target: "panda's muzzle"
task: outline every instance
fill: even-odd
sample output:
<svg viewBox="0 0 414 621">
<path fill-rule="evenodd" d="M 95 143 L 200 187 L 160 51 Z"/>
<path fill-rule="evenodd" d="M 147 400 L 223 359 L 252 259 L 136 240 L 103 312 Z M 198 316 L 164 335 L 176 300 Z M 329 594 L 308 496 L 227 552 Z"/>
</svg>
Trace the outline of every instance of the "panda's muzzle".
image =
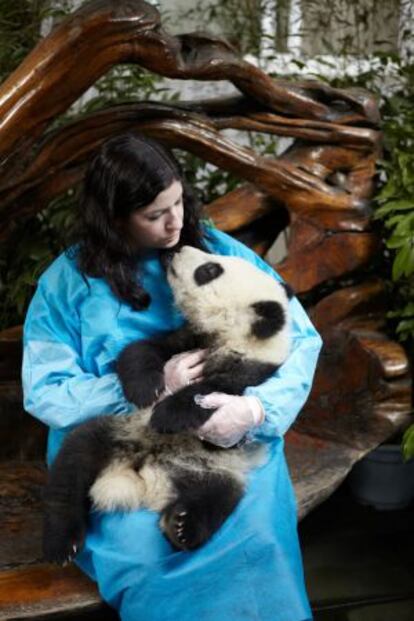
<svg viewBox="0 0 414 621">
<path fill-rule="evenodd" d="M 223 267 L 218 263 L 210 261 L 203 264 L 196 269 L 194 273 L 194 279 L 197 285 L 200 286 L 204 285 L 219 277 L 224 271 Z"/>
</svg>

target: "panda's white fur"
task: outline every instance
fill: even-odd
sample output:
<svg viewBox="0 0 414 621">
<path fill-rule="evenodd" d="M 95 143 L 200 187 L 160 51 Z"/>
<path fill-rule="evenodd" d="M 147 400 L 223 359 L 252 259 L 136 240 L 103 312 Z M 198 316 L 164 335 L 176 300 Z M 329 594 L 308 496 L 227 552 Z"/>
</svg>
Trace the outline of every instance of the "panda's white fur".
<svg viewBox="0 0 414 621">
<path fill-rule="evenodd" d="M 143 410 L 136 410 L 132 416 L 117 418 L 113 429 L 114 439 L 121 442 L 139 441 L 148 454 L 155 443 L 162 456 L 157 456 L 156 462 L 150 456 L 138 473 L 131 465 L 131 459 L 127 456 L 114 458 L 108 466 L 103 470 L 90 489 L 89 494 L 95 510 L 108 511 L 124 510 L 129 511 L 144 507 L 156 511 L 160 511 L 177 496 L 169 475 L 172 470 L 179 469 L 195 475 L 199 474 L 209 468 L 236 476 L 242 485 L 246 473 L 253 467 L 260 465 L 266 458 L 266 447 L 257 443 L 240 450 L 212 452 L 204 448 L 199 439 L 192 434 L 175 434 L 163 436 L 151 430 L 147 425 L 153 409 L 147 408 Z M 193 459 L 189 462 L 188 455 L 192 455 Z"/>
<path fill-rule="evenodd" d="M 195 404 L 195 390 L 205 394 L 217 389 L 240 395 L 247 385 L 260 383 L 288 357 L 290 343 L 289 297 L 283 284 L 242 258 L 212 255 L 191 247 L 183 247 L 173 258 L 167 273 L 177 305 L 188 320 L 190 326 L 164 339 L 139 342 L 126 348 L 126 367 L 117 367 L 126 395 L 132 402 L 144 404 L 150 389 L 150 404 L 156 399 L 164 362 L 174 353 L 175 343 L 183 352 L 190 348 L 185 340 L 190 336 L 198 347 L 208 347 L 209 355 L 204 367 L 204 380 L 196 385 L 186 387 L 150 407 L 137 408 L 131 415 L 99 417 L 80 426 L 68 436 L 51 470 L 45 497 L 46 507 L 44 548 L 46 559 L 61 561 L 71 556 L 73 545 L 78 547 L 83 539 L 87 518 L 85 499 L 88 495 L 95 511 L 133 510 L 143 507 L 161 512 L 160 526 L 173 545 L 181 549 L 197 547 L 213 534 L 242 497 L 247 472 L 265 459 L 265 448 L 258 441 L 228 450 L 218 449 L 199 440 L 193 430 L 212 414 Z M 186 424 L 192 419 L 194 428 L 168 428 L 168 424 Z M 128 397 L 127 384 L 138 389 L 137 398 Z M 147 370 L 147 360 L 155 353 L 156 368 Z M 135 364 L 143 362 L 143 373 L 135 372 Z M 148 390 L 143 398 L 138 393 Z"/>
<path fill-rule="evenodd" d="M 218 260 L 215 255 L 211 255 L 193 247 L 185 246 L 173 259 L 168 275 L 168 280 L 173 290 L 176 303 L 187 319 L 198 331 L 217 335 L 217 344 L 214 350 L 215 356 L 230 351 L 236 351 L 255 360 L 280 365 L 287 359 L 290 345 L 290 318 L 288 310 L 289 299 L 283 286 L 270 275 L 240 257 L 220 255 L 219 262 L 224 271 L 219 277 L 201 286 L 198 297 L 194 295 L 194 271 L 206 261 Z M 252 305 L 259 300 L 270 300 L 278 302 L 285 312 L 285 322 L 281 330 L 271 337 L 264 340 L 259 339 L 252 334 L 251 327 L 257 317 Z"/>
</svg>

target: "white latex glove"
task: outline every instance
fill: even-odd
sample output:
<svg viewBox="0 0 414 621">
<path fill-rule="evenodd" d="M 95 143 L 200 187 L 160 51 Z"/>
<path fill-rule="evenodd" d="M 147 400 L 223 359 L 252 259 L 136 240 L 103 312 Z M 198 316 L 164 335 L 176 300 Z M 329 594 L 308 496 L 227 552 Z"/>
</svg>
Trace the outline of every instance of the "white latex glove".
<svg viewBox="0 0 414 621">
<path fill-rule="evenodd" d="M 205 440 L 223 448 L 228 448 L 238 443 L 246 434 L 251 428 L 261 424 L 264 420 L 264 411 L 262 403 L 257 397 L 251 396 L 236 396 L 218 392 L 214 392 L 204 396 L 196 395 L 195 400 L 197 404 L 204 408 L 218 408 L 205 424 L 197 430 L 197 434 L 200 439 Z"/>
<path fill-rule="evenodd" d="M 164 366 L 164 372 L 165 394 L 171 394 L 187 385 L 202 379 L 202 375 L 207 349 L 201 349 L 197 350 L 193 350 L 174 355 L 167 362 Z"/>
</svg>

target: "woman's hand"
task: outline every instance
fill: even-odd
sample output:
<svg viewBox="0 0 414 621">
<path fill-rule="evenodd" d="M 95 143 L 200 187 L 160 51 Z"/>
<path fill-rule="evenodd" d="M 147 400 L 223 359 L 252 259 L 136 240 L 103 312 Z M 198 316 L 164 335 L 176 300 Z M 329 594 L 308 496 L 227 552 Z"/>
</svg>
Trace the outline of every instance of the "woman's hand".
<svg viewBox="0 0 414 621">
<path fill-rule="evenodd" d="M 251 396 L 236 396 L 217 392 L 204 396 L 196 396 L 195 399 L 197 404 L 204 408 L 218 408 L 212 415 L 205 424 L 197 430 L 198 437 L 223 448 L 228 448 L 238 443 L 251 428 L 261 424 L 264 420 L 264 411 L 262 403 L 257 397 Z"/>
<path fill-rule="evenodd" d="M 164 366 L 164 372 L 165 394 L 171 394 L 192 383 L 199 381 L 203 378 L 202 374 L 206 355 L 208 350 L 206 349 L 199 349 L 185 352 L 172 356 Z"/>
</svg>

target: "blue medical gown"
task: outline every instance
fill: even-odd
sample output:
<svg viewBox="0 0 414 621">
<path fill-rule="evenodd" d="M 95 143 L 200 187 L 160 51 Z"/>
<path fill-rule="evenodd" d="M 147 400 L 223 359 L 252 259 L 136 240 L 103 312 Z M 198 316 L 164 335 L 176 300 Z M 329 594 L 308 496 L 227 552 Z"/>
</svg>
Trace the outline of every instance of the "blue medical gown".
<svg viewBox="0 0 414 621">
<path fill-rule="evenodd" d="M 104 514 L 92 512 L 84 548 L 77 558 L 79 566 L 97 582 L 103 598 L 118 610 L 123 621 L 301 621 L 311 618 L 305 587 L 296 527 L 296 505 L 283 451 L 283 435 L 302 407 L 310 390 L 321 341 L 297 299 L 293 298 L 290 303 L 293 320 L 293 344 L 290 356 L 282 367 L 262 385 L 246 389 L 246 394 L 258 395 L 266 410 L 265 422 L 251 434 L 269 445 L 269 458 L 266 464 L 251 472 L 245 497 L 218 532 L 201 548 L 193 552 L 174 551 L 157 526 L 158 514 L 147 510 Z M 29 309 L 24 328 L 23 386 L 25 409 L 50 427 L 47 458 L 49 463 L 53 460 L 67 432 L 79 423 L 98 415 L 127 413 L 134 407 L 126 400 L 114 369 L 114 360 L 127 343 L 177 329 L 184 319 L 176 306 L 155 250 L 140 260 L 137 270 L 145 289 L 150 293 L 152 301 L 148 310 L 136 312 L 116 298 L 102 279 L 82 277 L 77 268 L 75 259 L 63 254 L 43 274 Z M 278 278 L 274 271 L 249 249 L 224 233 L 207 228 L 207 244 L 214 253 L 241 256 Z"/>
</svg>

